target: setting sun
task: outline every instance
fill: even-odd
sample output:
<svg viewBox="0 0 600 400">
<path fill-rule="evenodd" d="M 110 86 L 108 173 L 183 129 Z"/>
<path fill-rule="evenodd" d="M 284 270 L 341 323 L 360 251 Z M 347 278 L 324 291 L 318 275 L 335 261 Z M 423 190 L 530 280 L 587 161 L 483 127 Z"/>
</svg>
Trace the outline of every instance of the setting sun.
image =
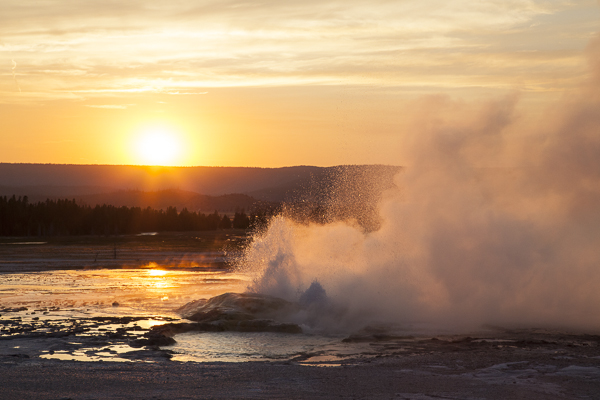
<svg viewBox="0 0 600 400">
<path fill-rule="evenodd" d="M 172 131 L 166 128 L 159 127 L 146 129 L 140 135 L 135 145 L 140 162 L 146 165 L 160 165 L 165 166 L 180 165 L 181 153 L 181 147 L 180 138 Z"/>
</svg>

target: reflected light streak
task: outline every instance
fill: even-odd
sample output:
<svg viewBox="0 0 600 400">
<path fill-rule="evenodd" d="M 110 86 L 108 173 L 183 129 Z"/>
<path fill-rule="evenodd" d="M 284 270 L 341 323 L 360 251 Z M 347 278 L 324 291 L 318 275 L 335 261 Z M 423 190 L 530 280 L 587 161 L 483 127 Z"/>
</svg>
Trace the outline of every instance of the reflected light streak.
<svg viewBox="0 0 600 400">
<path fill-rule="evenodd" d="M 148 271 L 148 275 L 153 276 L 164 276 L 168 273 L 167 272 L 166 270 L 152 269 Z"/>
</svg>

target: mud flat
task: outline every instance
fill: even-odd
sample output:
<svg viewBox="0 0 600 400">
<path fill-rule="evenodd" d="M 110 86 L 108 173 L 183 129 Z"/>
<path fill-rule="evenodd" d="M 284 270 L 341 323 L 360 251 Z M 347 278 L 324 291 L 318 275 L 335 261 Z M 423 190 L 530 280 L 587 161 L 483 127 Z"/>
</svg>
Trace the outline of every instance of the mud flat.
<svg viewBox="0 0 600 400">
<path fill-rule="evenodd" d="M 225 252 L 235 253 L 247 239 L 246 232 L 241 230 L 227 230 L 225 231 L 175 232 L 160 233 L 152 232 L 136 235 L 100 236 L 27 237 L 0 237 L 0 273 L 32 272 L 58 270 L 140 268 L 151 262 L 161 267 L 178 268 L 191 270 L 209 268 L 226 268 Z"/>
<path fill-rule="evenodd" d="M 3 399 L 67 399 L 131 398 L 136 399 L 165 398 L 309 398 L 324 399 L 328 398 L 471 399 L 596 399 L 600 389 L 598 367 L 572 360 L 559 362 L 549 360 L 537 354 L 490 354 L 486 352 L 475 351 L 456 358 L 452 355 L 436 356 L 421 355 L 410 357 L 396 356 L 326 368 L 289 363 L 179 363 L 165 362 L 124 364 L 120 363 L 91 363 L 2 359 L 0 366 Z"/>
</svg>

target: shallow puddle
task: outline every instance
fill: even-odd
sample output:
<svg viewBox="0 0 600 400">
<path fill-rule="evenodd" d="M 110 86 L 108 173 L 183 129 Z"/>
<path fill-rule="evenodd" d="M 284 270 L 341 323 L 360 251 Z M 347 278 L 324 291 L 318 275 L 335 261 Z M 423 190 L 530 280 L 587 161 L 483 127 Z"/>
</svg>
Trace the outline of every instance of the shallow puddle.
<svg viewBox="0 0 600 400">
<path fill-rule="evenodd" d="M 176 335 L 177 344 L 167 347 L 174 353 L 171 360 L 186 362 L 236 362 L 259 361 L 278 361 L 289 360 L 314 363 L 337 362 L 359 356 L 368 349 L 368 344 L 360 343 L 347 344 L 342 342 L 343 336 L 331 336 L 261 332 L 189 332 Z"/>
</svg>

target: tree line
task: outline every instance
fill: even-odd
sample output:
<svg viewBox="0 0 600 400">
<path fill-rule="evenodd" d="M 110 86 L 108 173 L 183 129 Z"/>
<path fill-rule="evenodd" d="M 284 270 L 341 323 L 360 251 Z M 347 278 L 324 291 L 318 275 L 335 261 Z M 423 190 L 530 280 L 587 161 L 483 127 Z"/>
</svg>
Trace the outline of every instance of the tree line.
<svg viewBox="0 0 600 400">
<path fill-rule="evenodd" d="M 105 205 L 92 206 L 79 204 L 74 200 L 62 199 L 33 203 L 29 203 L 27 196 L 17 197 L 13 195 L 9 198 L 0 196 L 0 236 L 44 236 L 132 234 L 146 232 L 181 231 L 202 231 L 226 229 L 246 229 L 264 226 L 274 211 L 269 209 L 252 210 L 249 216 L 242 210 L 236 212 L 232 219 L 225 214 L 221 215 L 216 211 L 211 214 L 206 214 L 190 211 L 185 208 L 178 212 L 175 207 L 169 207 L 165 210 L 160 209 Z"/>
</svg>

